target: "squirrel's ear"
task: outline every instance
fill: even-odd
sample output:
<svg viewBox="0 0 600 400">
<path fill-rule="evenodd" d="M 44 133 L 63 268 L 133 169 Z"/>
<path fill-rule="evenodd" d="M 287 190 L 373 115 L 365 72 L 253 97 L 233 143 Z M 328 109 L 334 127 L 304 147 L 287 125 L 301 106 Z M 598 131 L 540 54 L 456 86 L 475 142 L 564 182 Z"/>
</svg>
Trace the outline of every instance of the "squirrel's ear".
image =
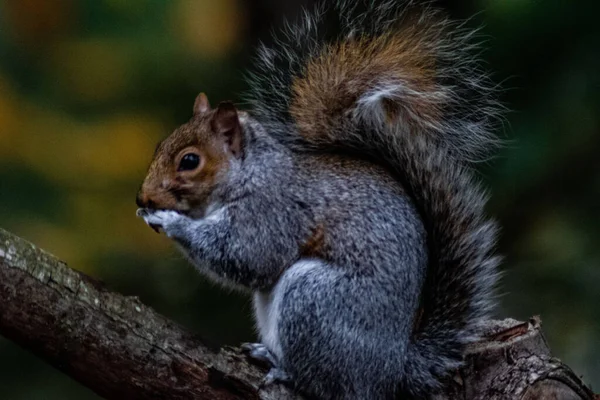
<svg viewBox="0 0 600 400">
<path fill-rule="evenodd" d="M 223 138 L 229 149 L 235 157 L 240 157 L 243 150 L 243 133 L 236 107 L 230 102 L 221 102 L 218 106 L 211 123 L 212 128 L 215 133 Z"/>
<path fill-rule="evenodd" d="M 200 115 L 205 113 L 211 110 L 209 102 L 207 96 L 202 92 L 196 97 L 193 109 L 193 114 L 196 115 Z"/>
</svg>

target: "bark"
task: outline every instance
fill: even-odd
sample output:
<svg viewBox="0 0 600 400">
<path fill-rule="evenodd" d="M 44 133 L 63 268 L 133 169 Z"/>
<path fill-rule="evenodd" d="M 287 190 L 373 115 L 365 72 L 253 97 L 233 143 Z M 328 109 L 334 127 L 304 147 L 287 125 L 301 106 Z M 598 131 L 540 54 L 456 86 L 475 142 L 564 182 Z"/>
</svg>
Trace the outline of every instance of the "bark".
<svg viewBox="0 0 600 400">
<path fill-rule="evenodd" d="M 281 384 L 260 388 L 266 367 L 251 364 L 238 348 L 212 349 L 198 337 L 142 304 L 138 299 L 111 292 L 91 278 L 68 267 L 58 259 L 20 238 L 0 229 L 0 333 L 34 353 L 105 398 L 114 399 L 270 399 L 301 399 Z M 593 399 L 594 395 L 569 368 L 551 356 L 541 331 L 539 319 L 535 318 L 525 323 L 512 320 L 491 321 L 482 328 L 484 339 L 467 349 L 465 364 L 438 399 Z"/>
</svg>

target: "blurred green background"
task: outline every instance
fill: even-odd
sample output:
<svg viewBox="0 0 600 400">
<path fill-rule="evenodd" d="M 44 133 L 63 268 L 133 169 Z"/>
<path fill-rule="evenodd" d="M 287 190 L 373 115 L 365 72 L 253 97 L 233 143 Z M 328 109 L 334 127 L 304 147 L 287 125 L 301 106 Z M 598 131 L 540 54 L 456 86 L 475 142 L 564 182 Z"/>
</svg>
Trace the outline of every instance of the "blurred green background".
<svg viewBox="0 0 600 400">
<path fill-rule="evenodd" d="M 253 338 L 249 298 L 217 289 L 195 273 L 164 237 L 155 234 L 136 218 L 134 198 L 157 141 L 190 117 L 195 94 L 205 90 L 213 103 L 227 99 L 238 100 L 245 87 L 243 74 L 252 61 L 252 49 L 258 40 L 268 40 L 269 29 L 294 16 L 307 1 L 162 0 L 0 0 L 0 225 L 66 260 L 68 264 L 105 281 L 112 289 L 139 296 L 145 302 L 217 344 L 233 344 Z M 592 0 L 565 1 L 553 0 L 459 0 L 438 2 L 455 18 L 472 17 L 472 26 L 482 25 L 486 41 L 483 57 L 507 90 L 501 96 L 511 111 L 501 134 L 510 141 L 499 156 L 481 169 L 492 195 L 490 210 L 504 226 L 500 247 L 506 256 L 500 315 L 524 319 L 540 313 L 552 350 L 598 391 L 600 386 L 600 45 L 599 2 Z M 5 399 L 92 399 L 98 397 L 0 336 L 0 398 Z"/>
</svg>

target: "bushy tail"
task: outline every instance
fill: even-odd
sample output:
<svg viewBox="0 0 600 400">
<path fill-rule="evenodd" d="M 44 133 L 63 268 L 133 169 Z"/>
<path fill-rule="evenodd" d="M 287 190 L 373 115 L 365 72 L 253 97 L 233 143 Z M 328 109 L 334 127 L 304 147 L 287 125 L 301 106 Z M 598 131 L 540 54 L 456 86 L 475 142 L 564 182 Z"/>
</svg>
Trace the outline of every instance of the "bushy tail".
<svg viewBox="0 0 600 400">
<path fill-rule="evenodd" d="M 422 297 L 422 313 L 414 334 L 414 341 L 407 359 L 404 389 L 419 397 L 439 386 L 440 380 L 460 364 L 465 344 L 476 337 L 475 325 L 490 312 L 498 259 L 493 255 L 496 227 L 484 215 L 485 195 L 473 179 L 469 164 L 486 158 L 498 143 L 491 129 L 501 109 L 495 98 L 494 88 L 474 57 L 473 32 L 445 18 L 432 8 L 412 1 L 377 0 L 339 1 L 326 2 L 313 13 L 306 13 L 299 23 L 290 26 L 284 37 L 278 39 L 274 48 L 262 47 L 257 64 L 257 70 L 251 77 L 250 101 L 256 115 L 278 139 L 297 145 L 302 149 L 334 150 L 339 148 L 366 153 L 384 162 L 396 172 L 414 198 L 428 229 L 431 251 L 427 282 Z"/>
</svg>

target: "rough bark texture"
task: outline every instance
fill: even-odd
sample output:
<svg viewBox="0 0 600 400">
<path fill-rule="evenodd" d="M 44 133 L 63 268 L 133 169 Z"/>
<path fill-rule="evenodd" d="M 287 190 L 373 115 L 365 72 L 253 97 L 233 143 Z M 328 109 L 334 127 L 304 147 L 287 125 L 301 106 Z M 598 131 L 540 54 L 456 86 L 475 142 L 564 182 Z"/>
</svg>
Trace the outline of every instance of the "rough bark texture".
<svg viewBox="0 0 600 400">
<path fill-rule="evenodd" d="M 258 390 L 264 371 L 246 362 L 246 358 L 236 349 L 211 350 L 199 338 L 145 306 L 137 299 L 108 291 L 98 282 L 79 272 L 71 269 L 56 258 L 22 239 L 0 229 L 0 333 L 36 354 L 104 397 L 112 399 L 272 399 L 293 398 L 284 388 L 277 386 Z"/>
<path fill-rule="evenodd" d="M 0 229 L 0 333 L 33 352 L 102 396 L 111 399 L 286 399 L 301 399 L 286 388 L 276 385 L 261 389 L 259 385 L 266 369 L 250 364 L 239 349 L 227 348 L 218 350 L 207 347 L 199 338 L 140 303 L 138 299 L 108 291 L 90 277 L 69 268 L 56 258 L 22 239 Z M 449 385 L 445 393 L 435 399 L 593 399 L 594 395 L 568 367 L 552 357 L 541 331 L 538 318 L 525 323 L 512 320 L 491 321 L 482 328 L 484 340 L 471 346 L 466 353 L 466 363 Z"/>
<path fill-rule="evenodd" d="M 549 348 L 542 331 L 540 317 L 533 317 L 527 322 L 522 322 L 511 319 L 500 321 L 491 321 L 482 328 L 482 335 L 484 339 L 468 348 L 465 355 L 465 366 L 458 371 L 453 381 L 446 390 L 446 394 L 438 399 L 501 400 L 518 399 L 522 400 L 563 399 L 567 400 L 594 399 L 594 394 L 572 370 L 558 359 L 551 356 Z"/>
</svg>

